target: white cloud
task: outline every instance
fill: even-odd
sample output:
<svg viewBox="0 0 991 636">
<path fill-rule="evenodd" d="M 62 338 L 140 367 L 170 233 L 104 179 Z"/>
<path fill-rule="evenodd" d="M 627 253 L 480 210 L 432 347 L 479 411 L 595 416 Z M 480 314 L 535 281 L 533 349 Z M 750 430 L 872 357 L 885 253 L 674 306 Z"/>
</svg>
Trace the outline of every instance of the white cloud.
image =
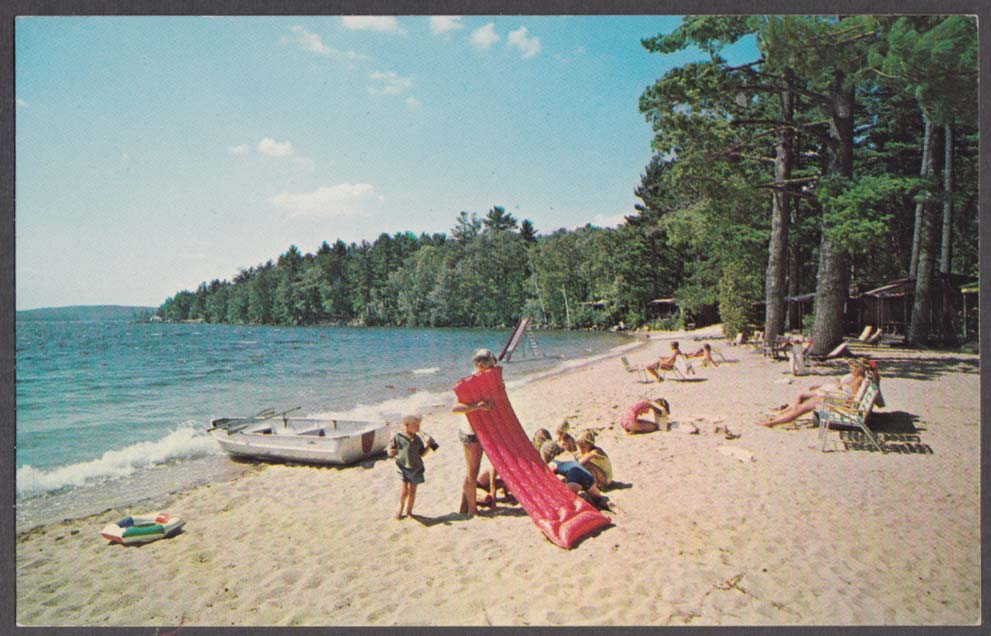
<svg viewBox="0 0 991 636">
<path fill-rule="evenodd" d="M 312 33 L 300 25 L 292 26 L 292 30 L 296 35 L 296 42 L 306 50 L 320 55 L 351 60 L 360 60 L 367 59 L 367 56 L 356 52 L 352 50 L 343 51 L 326 45 L 318 34 Z"/>
<path fill-rule="evenodd" d="M 382 32 L 402 34 L 407 33 L 395 16 L 343 16 L 340 18 L 342 26 L 349 30 L 368 30 Z"/>
<path fill-rule="evenodd" d="M 18 97 L 17 99 L 16 97 L 16 103 L 17 107 L 26 108 L 30 107 L 27 101 L 23 99 Z"/>
<path fill-rule="evenodd" d="M 368 87 L 368 93 L 375 95 L 395 95 L 412 86 L 412 77 L 406 77 L 400 76 L 394 71 L 376 71 L 370 74 L 371 81 L 377 84 Z"/>
<path fill-rule="evenodd" d="M 274 157 L 286 157 L 293 155 L 293 148 L 291 142 L 278 142 L 268 136 L 257 143 L 256 149 L 258 153 Z"/>
<path fill-rule="evenodd" d="M 471 43 L 479 49 L 488 49 L 500 39 L 499 35 L 495 33 L 494 24 L 490 22 L 483 26 L 473 31 L 470 38 Z"/>
<path fill-rule="evenodd" d="M 301 26 L 297 25 L 292 27 L 292 31 L 297 34 L 298 41 L 306 50 L 324 55 L 329 55 L 331 51 L 322 41 L 319 35 L 310 32 Z"/>
<path fill-rule="evenodd" d="M 420 108 L 422 105 L 421 101 L 416 98 L 412 96 L 406 98 L 405 102 L 410 109 L 414 110 Z"/>
<path fill-rule="evenodd" d="M 462 29 L 466 26 L 461 22 L 462 18 L 459 16 L 432 16 L 429 20 L 431 34 L 440 35 L 446 35 L 453 31 Z"/>
<path fill-rule="evenodd" d="M 522 26 L 518 29 L 510 32 L 507 37 L 508 44 L 520 49 L 522 59 L 528 59 L 533 57 L 539 53 L 541 49 L 541 42 L 539 37 L 529 36 L 526 27 Z"/>
<path fill-rule="evenodd" d="M 615 214 L 615 215 L 610 216 L 599 214 L 593 217 L 590 222 L 594 226 L 605 228 L 616 227 L 625 223 L 626 219 L 625 217 L 633 214 L 633 211 Z M 579 228 L 583 226 L 575 226 Z"/>
<path fill-rule="evenodd" d="M 332 186 L 323 186 L 311 192 L 297 193 L 284 192 L 267 199 L 271 204 L 289 212 L 294 216 L 303 216 L 308 215 L 328 217 L 351 216 L 366 214 L 370 204 L 384 201 L 384 197 L 375 192 L 374 186 L 367 183 L 343 183 Z"/>
<path fill-rule="evenodd" d="M 315 163 L 313 159 L 298 154 L 290 141 L 279 142 L 270 137 L 265 137 L 255 145 L 243 144 L 228 146 L 227 151 L 230 155 L 239 156 L 246 155 L 254 151 L 261 155 L 277 158 L 291 158 L 293 163 L 298 167 L 307 171 L 315 170 Z"/>
</svg>

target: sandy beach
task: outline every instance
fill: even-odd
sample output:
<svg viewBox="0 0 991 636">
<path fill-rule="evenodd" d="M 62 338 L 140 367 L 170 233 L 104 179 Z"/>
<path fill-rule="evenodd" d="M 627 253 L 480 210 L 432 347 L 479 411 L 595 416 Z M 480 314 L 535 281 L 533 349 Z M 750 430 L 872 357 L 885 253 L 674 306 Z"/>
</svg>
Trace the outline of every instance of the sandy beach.
<svg viewBox="0 0 991 636">
<path fill-rule="evenodd" d="M 691 380 L 643 383 L 614 356 L 511 390 L 509 397 L 528 434 L 569 417 L 573 429 L 597 428 L 599 444 L 611 457 L 618 486 L 606 493 L 617 507 L 613 525 L 567 551 L 550 544 L 518 506 L 506 505 L 468 521 L 456 513 L 465 464 L 457 434 L 461 416 L 442 411 L 426 414 L 422 428 L 440 442 L 440 451 L 425 458 L 427 482 L 418 489 L 415 519 L 393 520 L 400 487 L 393 462 L 385 457 L 344 469 L 272 464 L 238 479 L 177 494 L 157 507 L 188 520 L 182 534 L 137 548 L 107 544 L 99 529 L 130 511 L 119 510 L 42 527 L 18 535 L 16 549 L 17 623 L 26 626 L 195 626 L 510 625 L 976 625 L 980 619 L 980 429 L 979 356 L 884 347 L 856 349 L 878 360 L 886 405 L 870 420 L 888 452 L 878 453 L 830 430 L 828 453 L 819 451 L 810 418 L 770 430 L 755 425 L 773 406 L 790 401 L 799 389 L 846 370 L 842 359 L 812 365 L 810 377 L 791 377 L 787 362 L 769 360 L 751 348 L 729 346 L 717 327 L 675 336 L 690 350 L 704 337 L 729 360 L 716 368 L 697 367 Z M 673 421 L 696 424 L 697 436 L 673 431 L 627 436 L 616 421 L 635 401 L 658 396 L 671 402 Z M 667 351 L 672 334 L 654 332 L 642 347 L 626 353 L 631 363 L 646 363 Z M 740 437 L 730 440 L 716 428 L 727 427 Z"/>
</svg>

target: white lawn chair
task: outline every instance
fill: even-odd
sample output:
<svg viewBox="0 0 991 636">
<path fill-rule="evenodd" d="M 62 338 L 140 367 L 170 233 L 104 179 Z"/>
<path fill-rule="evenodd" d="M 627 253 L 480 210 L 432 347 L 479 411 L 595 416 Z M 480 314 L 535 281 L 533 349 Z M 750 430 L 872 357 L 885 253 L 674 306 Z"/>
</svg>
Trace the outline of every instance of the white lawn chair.
<svg viewBox="0 0 991 636">
<path fill-rule="evenodd" d="M 825 451 L 825 443 L 827 430 L 831 424 L 859 428 L 875 448 L 883 453 L 886 453 L 868 426 L 866 422 L 875 405 L 880 392 L 878 385 L 870 380 L 864 380 L 866 386 L 858 399 L 853 399 L 830 395 L 824 396 L 821 408 L 815 412 L 813 417 L 819 428 L 820 450 Z"/>
<path fill-rule="evenodd" d="M 651 381 L 643 364 L 637 364 L 635 365 L 631 363 L 626 356 L 622 356 L 620 359 L 627 373 L 636 373 L 638 376 L 638 381 L 642 383 L 647 383 Z"/>
</svg>

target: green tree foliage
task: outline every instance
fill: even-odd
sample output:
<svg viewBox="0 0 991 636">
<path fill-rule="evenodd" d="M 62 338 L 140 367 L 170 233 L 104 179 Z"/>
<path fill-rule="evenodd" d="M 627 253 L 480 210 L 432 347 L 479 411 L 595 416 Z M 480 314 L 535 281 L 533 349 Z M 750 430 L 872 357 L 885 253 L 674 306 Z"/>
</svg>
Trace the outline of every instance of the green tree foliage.
<svg viewBox="0 0 991 636">
<path fill-rule="evenodd" d="M 743 264 L 745 272 L 770 261 L 752 248 L 768 244 L 769 215 L 775 218 L 770 254 L 778 264 L 767 269 L 768 307 L 783 300 L 780 276 L 786 275 L 789 294 L 805 292 L 814 277 L 817 292 L 815 338 L 818 349 L 830 348 L 846 328 L 843 312 L 850 280 L 869 286 L 905 273 L 912 240 L 915 200 L 930 200 L 943 188 L 942 269 L 964 262 L 965 270 L 976 265 L 972 258 L 961 259 L 947 247 L 954 238 L 972 256 L 973 244 L 956 234 L 977 223 L 972 214 L 954 217 L 957 201 L 970 213 L 970 188 L 977 186 L 970 173 L 974 152 L 955 134 L 951 156 L 968 174 L 961 184 L 955 177 L 918 179 L 922 131 L 918 109 L 935 122 L 971 121 L 975 112 L 976 31 L 973 19 L 961 16 L 792 16 L 688 17 L 674 32 L 643 40 L 646 49 L 664 55 L 696 46 L 707 58 L 673 68 L 644 92 L 639 109 L 652 126 L 655 154 L 641 183 L 648 225 L 654 220 L 668 232 L 666 245 L 679 249 L 685 258 L 685 275 L 674 294 L 685 307 L 710 302 L 716 281 Z M 756 36 L 761 59 L 731 68 L 721 56 L 722 48 L 749 34 Z M 789 209 L 780 200 L 753 196 L 759 190 L 789 193 Z M 712 238 L 713 250 L 699 250 L 698 236 Z M 724 320 L 730 301 L 719 298 Z M 935 252 L 930 231 L 928 263 Z M 793 163 L 780 170 L 782 156 Z"/>
<path fill-rule="evenodd" d="M 736 261 L 726 266 L 718 283 L 719 293 L 719 309 L 726 334 L 749 333 L 756 319 L 754 308 L 756 302 L 760 299 L 762 282 L 760 270 L 749 269 Z"/>
</svg>

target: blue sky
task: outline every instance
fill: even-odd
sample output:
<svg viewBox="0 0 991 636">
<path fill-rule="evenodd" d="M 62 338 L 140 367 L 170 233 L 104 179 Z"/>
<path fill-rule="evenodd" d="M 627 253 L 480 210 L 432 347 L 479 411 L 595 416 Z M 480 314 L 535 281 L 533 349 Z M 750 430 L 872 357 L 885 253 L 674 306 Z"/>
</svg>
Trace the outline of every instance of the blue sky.
<svg viewBox="0 0 991 636">
<path fill-rule="evenodd" d="M 292 245 L 313 253 L 323 240 L 372 241 L 382 232 L 448 232 L 460 210 L 483 213 L 499 204 L 520 219 L 531 219 L 540 234 L 588 223 L 611 227 L 634 209 L 633 191 L 650 156 L 650 129 L 636 108 L 641 91 L 667 70 L 698 56 L 692 53 L 664 56 L 646 53 L 639 40 L 675 29 L 681 18 L 673 16 L 255 17 L 18 17 L 15 27 L 16 149 L 16 308 L 83 304 L 158 305 L 174 293 L 277 257 Z M 728 56 L 745 62 L 755 58 L 752 44 L 743 44 Z"/>
</svg>

